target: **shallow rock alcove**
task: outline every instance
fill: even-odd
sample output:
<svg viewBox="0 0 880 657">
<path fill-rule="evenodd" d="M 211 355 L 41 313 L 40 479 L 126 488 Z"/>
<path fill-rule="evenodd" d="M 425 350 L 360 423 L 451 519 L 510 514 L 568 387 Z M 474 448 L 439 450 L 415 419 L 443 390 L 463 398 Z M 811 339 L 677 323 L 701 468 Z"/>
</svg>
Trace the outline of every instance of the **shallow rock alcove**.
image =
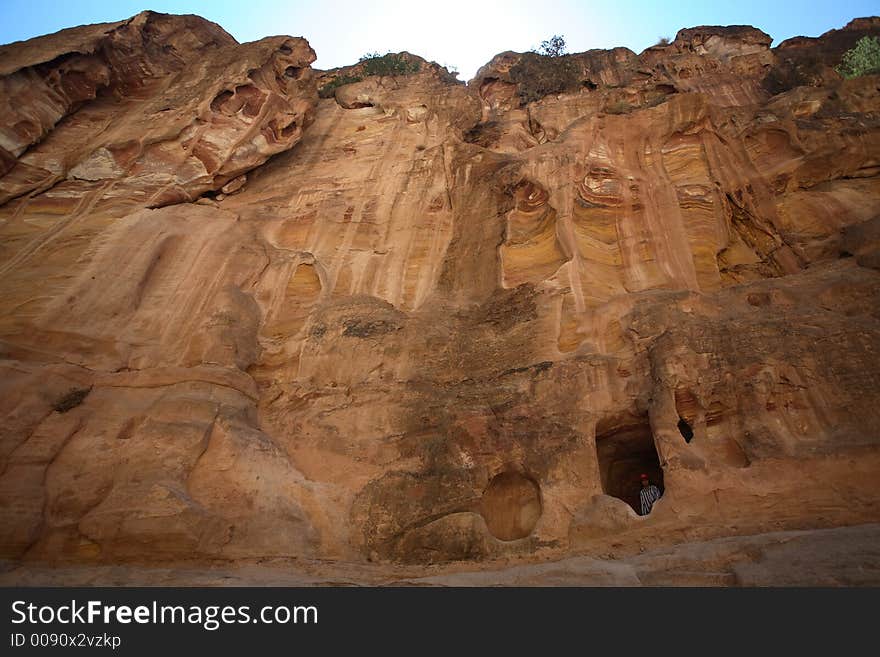
<svg viewBox="0 0 880 657">
<path fill-rule="evenodd" d="M 480 507 L 480 511 L 491 534 L 498 539 L 506 541 L 515 540 L 527 537 L 533 530 L 542 512 L 539 485 L 524 474 L 512 470 L 496 475 L 489 483 L 482 496 Z"/>
</svg>

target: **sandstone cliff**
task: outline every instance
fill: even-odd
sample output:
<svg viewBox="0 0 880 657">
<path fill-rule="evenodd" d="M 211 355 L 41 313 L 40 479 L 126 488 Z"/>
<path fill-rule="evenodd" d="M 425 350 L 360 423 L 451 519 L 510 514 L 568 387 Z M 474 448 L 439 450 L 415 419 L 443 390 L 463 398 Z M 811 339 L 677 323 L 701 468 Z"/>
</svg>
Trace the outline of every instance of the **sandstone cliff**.
<svg viewBox="0 0 880 657">
<path fill-rule="evenodd" d="M 697 27 L 638 55 L 624 48 L 551 58 L 507 52 L 494 57 L 467 86 L 415 55 L 399 56 L 417 72 L 370 76 L 363 65 L 313 72 L 314 54 L 302 38 L 273 37 L 242 45 L 203 18 L 144 13 L 120 23 L 83 27 L 0 48 L 0 505 L 1 555 L 19 562 L 110 562 L 279 558 L 418 563 L 553 559 L 575 555 L 626 556 L 653 547 L 740 535 L 880 522 L 880 517 L 880 178 L 880 76 L 842 80 L 832 68 L 861 35 L 880 34 L 880 18 L 861 19 L 816 39 L 792 39 L 771 50 L 771 37 L 752 27 Z M 663 486 L 665 494 L 647 517 L 633 510 L 641 471 Z"/>
</svg>

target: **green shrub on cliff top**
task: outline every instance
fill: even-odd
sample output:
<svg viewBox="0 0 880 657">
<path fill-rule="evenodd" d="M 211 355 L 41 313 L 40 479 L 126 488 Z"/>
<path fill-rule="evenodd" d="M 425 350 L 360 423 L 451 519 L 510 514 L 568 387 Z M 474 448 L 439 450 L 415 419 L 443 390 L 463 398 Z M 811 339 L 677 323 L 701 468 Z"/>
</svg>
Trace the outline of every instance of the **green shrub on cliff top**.
<svg viewBox="0 0 880 657">
<path fill-rule="evenodd" d="M 330 82 L 326 84 L 319 89 L 319 97 L 324 98 L 329 98 L 333 96 L 336 88 L 350 83 L 360 82 L 363 78 L 359 76 L 339 75 Z"/>
<path fill-rule="evenodd" d="M 420 65 L 418 61 L 412 61 L 403 54 L 397 54 L 389 53 L 382 56 L 376 52 L 369 53 L 360 58 L 358 62 L 362 64 L 362 71 L 365 76 L 382 76 L 405 75 L 415 73 L 420 70 Z"/>
<path fill-rule="evenodd" d="M 548 95 L 574 90 L 581 85 L 581 71 L 579 67 L 571 56 L 563 55 L 547 57 L 531 52 L 527 52 L 522 55 L 519 60 L 509 71 L 511 81 L 516 84 L 521 106 L 536 101 Z"/>
<path fill-rule="evenodd" d="M 383 56 L 374 51 L 359 58 L 360 70 L 360 75 L 339 75 L 319 89 L 319 97 L 324 98 L 329 98 L 333 96 L 337 88 L 344 85 L 362 81 L 364 77 L 375 76 L 389 76 L 413 74 L 420 70 L 420 63 L 402 54 L 395 54 L 389 53 Z"/>
<path fill-rule="evenodd" d="M 858 41 L 855 46 L 844 54 L 840 64 L 836 69 L 844 78 L 851 78 L 871 74 L 880 73 L 880 40 L 876 37 L 865 36 Z"/>
</svg>

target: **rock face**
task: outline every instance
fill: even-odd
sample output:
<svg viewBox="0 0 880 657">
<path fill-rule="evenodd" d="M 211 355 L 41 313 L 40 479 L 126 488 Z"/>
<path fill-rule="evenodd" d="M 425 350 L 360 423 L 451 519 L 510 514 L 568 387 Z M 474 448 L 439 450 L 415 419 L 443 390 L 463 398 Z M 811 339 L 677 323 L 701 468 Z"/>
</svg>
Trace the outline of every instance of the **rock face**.
<svg viewBox="0 0 880 657">
<path fill-rule="evenodd" d="M 626 555 L 646 548 L 730 536 L 854 525 L 880 521 L 880 201 L 880 77 L 841 80 L 832 68 L 862 34 L 880 34 L 880 18 L 861 19 L 817 39 L 794 39 L 770 50 L 771 37 L 751 27 L 698 27 L 638 55 L 624 48 L 558 57 L 503 52 L 463 86 L 440 67 L 405 53 L 400 59 L 419 71 L 395 75 L 365 75 L 364 64 L 324 73 L 310 70 L 314 54 L 303 39 L 276 36 L 242 46 L 207 20 L 147 13 L 119 23 L 79 28 L 0 48 L 0 387 L 0 550 L 12 560 L 97 562 L 274 557 L 417 563 Z M 640 473 L 665 489 L 649 516 L 636 514 Z"/>
<path fill-rule="evenodd" d="M 276 37 L 241 46 L 218 26 L 197 17 L 174 17 L 145 12 L 125 22 L 71 29 L 54 35 L 4 47 L 0 53 L 3 99 L 0 109 L 0 173 L 0 203 L 60 186 L 68 197 L 84 198 L 91 190 L 98 201 L 105 197 L 122 197 L 148 207 L 193 200 L 206 191 L 215 190 L 299 141 L 315 105 L 309 65 L 316 57 L 304 40 Z"/>
</svg>

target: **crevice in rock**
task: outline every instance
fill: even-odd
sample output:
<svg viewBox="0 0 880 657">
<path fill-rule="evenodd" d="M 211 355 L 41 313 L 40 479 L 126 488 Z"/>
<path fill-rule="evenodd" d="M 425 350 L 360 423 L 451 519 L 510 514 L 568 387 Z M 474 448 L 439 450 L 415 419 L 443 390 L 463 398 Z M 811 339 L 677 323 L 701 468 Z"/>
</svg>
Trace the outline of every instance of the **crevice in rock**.
<svg viewBox="0 0 880 657">
<path fill-rule="evenodd" d="M 501 136 L 502 130 L 500 125 L 497 121 L 492 120 L 484 122 L 479 122 L 464 132 L 463 136 L 463 140 L 468 143 L 475 144 L 487 148 L 489 148 L 497 142 Z"/>
<path fill-rule="evenodd" d="M 690 443 L 693 438 L 694 434 L 693 429 L 689 423 L 685 419 L 680 417 L 678 422 L 677 427 L 680 433 L 684 439 L 686 443 Z"/>
<path fill-rule="evenodd" d="M 686 442 L 690 443 L 694 436 L 694 426 L 699 420 L 703 411 L 699 401 L 690 389 L 680 387 L 675 389 L 674 395 L 676 411 L 679 418 L 677 425 L 678 430 Z"/>
<path fill-rule="evenodd" d="M 539 121 L 533 117 L 533 116 L 530 110 L 528 113 L 528 128 L 529 132 L 540 145 L 550 140 L 548 136 L 547 132 Z"/>
<path fill-rule="evenodd" d="M 726 197 L 729 213 L 731 232 L 751 251 L 760 262 L 753 264 L 728 266 L 724 261 L 729 247 L 722 250 L 718 255 L 719 272 L 735 275 L 736 270 L 743 267 L 755 270 L 762 278 L 774 278 L 786 275 L 786 270 L 774 254 L 781 248 L 787 247 L 797 260 L 798 266 L 802 268 L 804 264 L 797 251 L 789 246 L 781 235 L 773 232 L 746 207 L 742 192 L 737 192 L 736 196 L 728 191 Z"/>
</svg>

